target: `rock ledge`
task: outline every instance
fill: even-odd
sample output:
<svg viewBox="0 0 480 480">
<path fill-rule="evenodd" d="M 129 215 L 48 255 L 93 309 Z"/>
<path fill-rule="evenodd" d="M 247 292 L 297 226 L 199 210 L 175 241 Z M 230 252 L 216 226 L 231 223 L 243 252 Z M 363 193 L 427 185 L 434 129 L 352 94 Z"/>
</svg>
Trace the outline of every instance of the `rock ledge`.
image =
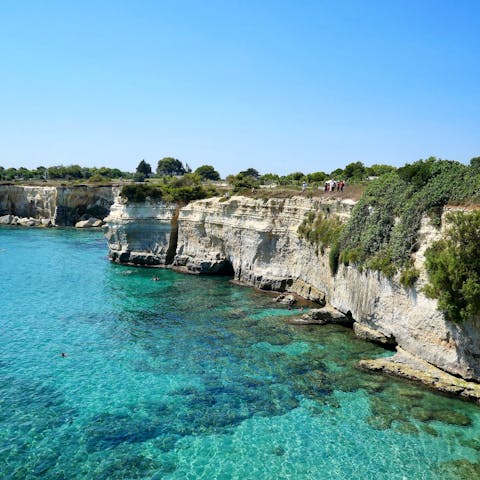
<svg viewBox="0 0 480 480">
<path fill-rule="evenodd" d="M 364 370 L 383 373 L 389 375 L 402 377 L 422 383 L 429 387 L 442 392 L 456 395 L 480 404 L 480 384 L 464 380 L 454 376 L 416 357 L 397 347 L 397 353 L 390 357 L 384 357 L 375 359 L 361 360 L 357 363 L 357 367 Z"/>
</svg>

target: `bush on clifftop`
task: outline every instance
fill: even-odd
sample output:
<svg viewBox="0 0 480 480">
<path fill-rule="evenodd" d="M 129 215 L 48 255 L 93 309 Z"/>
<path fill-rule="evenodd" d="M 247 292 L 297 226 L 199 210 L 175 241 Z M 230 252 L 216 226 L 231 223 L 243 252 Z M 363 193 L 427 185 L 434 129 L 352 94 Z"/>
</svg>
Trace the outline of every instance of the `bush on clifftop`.
<svg viewBox="0 0 480 480">
<path fill-rule="evenodd" d="M 144 202 L 148 198 L 154 200 L 158 200 L 162 199 L 166 202 L 177 202 L 185 205 L 191 201 L 218 195 L 217 189 L 211 187 L 207 187 L 197 184 L 184 185 L 180 182 L 174 184 L 158 184 L 140 183 L 130 184 L 123 186 L 120 195 L 129 202 Z"/>
<path fill-rule="evenodd" d="M 429 278 L 429 284 L 425 289 L 425 293 L 432 298 L 438 299 L 439 308 L 444 311 L 447 317 L 453 321 L 459 321 L 480 313 L 480 209 L 472 213 L 456 212 L 448 215 L 449 228 L 442 239 L 434 243 L 426 252 L 426 267 Z"/>
<path fill-rule="evenodd" d="M 409 268 L 411 255 L 418 247 L 418 233 L 423 215 L 429 215 L 435 225 L 440 225 L 440 214 L 444 205 L 450 202 L 480 201 L 480 175 L 473 167 L 464 165 L 458 162 L 441 160 L 432 157 L 401 168 L 383 176 L 369 184 L 361 199 L 354 208 L 351 218 L 344 229 L 340 240 L 341 258 L 346 259 L 357 258 L 356 265 L 382 271 L 388 276 L 393 275 L 397 269 L 403 270 Z M 350 251 L 360 251 L 362 255 L 350 255 Z"/>
</svg>

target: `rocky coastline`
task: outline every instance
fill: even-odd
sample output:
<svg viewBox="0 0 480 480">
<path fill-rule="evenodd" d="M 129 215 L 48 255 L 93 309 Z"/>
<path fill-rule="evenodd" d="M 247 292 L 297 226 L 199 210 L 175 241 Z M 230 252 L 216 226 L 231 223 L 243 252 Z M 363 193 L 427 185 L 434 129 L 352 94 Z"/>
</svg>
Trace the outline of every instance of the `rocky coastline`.
<svg viewBox="0 0 480 480">
<path fill-rule="evenodd" d="M 202 275 L 229 274 L 235 282 L 265 291 L 296 294 L 321 306 L 326 305 L 341 318 L 346 318 L 358 337 L 402 352 L 441 371 L 443 384 L 456 385 L 459 379 L 473 386 L 462 391 L 475 391 L 480 378 L 480 319 L 474 318 L 459 325 L 447 321 L 434 300 L 428 298 L 421 292 L 426 280 L 423 254 L 430 243 L 442 234 L 424 218 L 420 232 L 421 244 L 413 259 L 421 274 L 415 287 L 406 288 L 395 278 L 389 280 L 376 271 L 358 270 L 353 266 L 340 266 L 335 277 L 331 274 L 328 262 L 328 250 L 322 251 L 298 236 L 298 227 L 309 212 L 321 212 L 347 220 L 356 202 L 347 199 L 293 197 L 286 199 L 259 199 L 234 196 L 228 199 L 214 198 L 192 202 L 184 207 L 159 201 L 128 203 L 118 197 L 104 223 L 112 261 L 120 263 L 171 268 L 182 272 Z M 447 390 L 436 383 L 425 381 L 425 371 L 421 369 L 414 376 L 415 362 L 407 364 L 393 356 L 388 359 L 396 368 L 379 367 L 379 361 L 365 361 L 360 367 L 411 378 L 443 391 L 478 400 L 474 394 L 461 394 L 452 387 Z M 298 324 L 326 322 L 320 319 L 299 319 Z"/>
<path fill-rule="evenodd" d="M 432 226 L 426 217 L 422 223 L 420 234 L 420 247 L 414 256 L 415 267 L 421 272 L 415 287 L 404 288 L 396 278 L 388 279 L 377 272 L 341 265 L 335 277 L 330 273 L 327 250 L 322 251 L 299 236 L 298 227 L 310 212 L 317 212 L 347 220 L 355 204 L 354 200 L 304 197 L 259 199 L 235 196 L 228 199 L 214 198 L 192 202 L 185 206 L 148 199 L 138 203 L 127 202 L 119 195 L 119 186 L 34 187 L 30 186 L 0 185 L 0 224 L 36 227 L 75 226 L 79 228 L 104 228 L 111 260 L 122 264 L 170 268 L 180 272 L 201 275 L 229 275 L 235 283 L 251 286 L 263 291 L 298 296 L 320 307 L 289 321 L 297 325 L 337 323 L 352 327 L 357 337 L 398 351 L 394 356 L 378 359 L 366 359 L 359 364 L 359 368 L 413 379 L 438 390 L 480 402 L 480 377 L 480 318 L 473 318 L 460 324 L 448 322 L 437 308 L 436 301 L 427 298 L 421 291 L 425 284 L 424 253 L 429 244 L 441 236 L 441 230 Z"/>
<path fill-rule="evenodd" d="M 86 185 L 64 186 L 34 186 L 3 184 L 0 188 L 0 225 L 13 225 L 25 227 L 41 227 L 74 226 L 78 228 L 97 228 L 103 226 L 103 219 L 108 215 L 116 197 L 119 192 L 119 186 L 94 186 Z"/>
</svg>

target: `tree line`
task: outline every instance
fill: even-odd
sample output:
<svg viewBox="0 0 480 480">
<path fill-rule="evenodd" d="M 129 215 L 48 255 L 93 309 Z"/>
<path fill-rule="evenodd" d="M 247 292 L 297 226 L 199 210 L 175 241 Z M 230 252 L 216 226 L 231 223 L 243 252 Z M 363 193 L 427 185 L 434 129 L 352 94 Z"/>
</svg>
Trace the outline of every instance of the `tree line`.
<svg viewBox="0 0 480 480">
<path fill-rule="evenodd" d="M 29 169 L 22 167 L 18 168 L 5 168 L 0 165 L 0 180 L 8 181 L 19 180 L 79 180 L 102 181 L 111 179 L 128 178 L 132 178 L 132 174 L 128 172 L 123 172 L 117 168 L 99 167 L 82 167 L 78 165 L 74 165 L 66 166 L 61 165 L 57 166 L 47 167 L 40 166 L 35 169 Z"/>
<path fill-rule="evenodd" d="M 106 181 L 110 179 L 131 179 L 142 182 L 150 177 L 181 177 L 191 173 L 201 181 L 217 181 L 221 179 L 219 172 L 211 165 L 202 165 L 193 171 L 187 163 L 183 164 L 180 160 L 173 157 L 164 157 L 158 161 L 154 171 L 151 164 L 142 159 L 137 166 L 135 173 L 123 171 L 117 168 L 99 167 L 82 167 L 78 165 L 45 167 L 41 166 L 31 170 L 23 167 L 18 168 L 5 168 L 0 165 L 0 180 L 8 181 L 19 180 L 75 180 Z M 400 168 L 384 164 L 376 164 L 366 167 L 362 162 L 358 161 L 347 164 L 344 168 L 338 168 L 329 173 L 321 171 L 306 174 L 298 171 L 283 176 L 275 173 L 269 173 L 261 174 L 256 168 L 249 168 L 226 177 L 227 182 L 237 189 L 256 187 L 261 184 L 284 186 L 297 186 L 305 182 L 309 184 L 320 184 L 330 179 L 358 182 L 371 178 L 379 177 L 401 169 L 404 175 L 408 174 L 410 163 Z M 480 157 L 473 157 L 469 164 L 476 169 L 480 169 Z M 421 170 L 416 166 L 416 171 Z M 416 161 L 413 165 L 418 165 Z"/>
</svg>

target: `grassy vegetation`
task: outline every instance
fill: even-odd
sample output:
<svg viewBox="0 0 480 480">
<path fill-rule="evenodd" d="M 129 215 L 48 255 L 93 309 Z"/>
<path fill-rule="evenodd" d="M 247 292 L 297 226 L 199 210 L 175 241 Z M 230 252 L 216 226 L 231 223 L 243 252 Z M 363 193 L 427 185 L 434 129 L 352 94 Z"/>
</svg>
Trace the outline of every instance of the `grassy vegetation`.
<svg viewBox="0 0 480 480">
<path fill-rule="evenodd" d="M 400 282 L 405 288 L 409 288 L 414 286 L 414 285 L 418 279 L 420 273 L 417 269 L 412 266 L 412 267 L 406 269 L 401 272 L 400 278 Z"/>
<path fill-rule="evenodd" d="M 162 180 L 156 183 L 137 183 L 127 184 L 122 187 L 120 195 L 129 202 L 143 202 L 148 198 L 156 200 L 162 200 L 166 202 L 176 202 L 182 204 L 186 204 L 191 201 L 219 195 L 219 191 L 209 185 L 202 185 L 199 178 L 192 174 L 188 174 L 180 178 L 173 178 L 168 181 Z"/>
<path fill-rule="evenodd" d="M 460 321 L 480 313 L 480 209 L 472 212 L 456 212 L 448 215 L 449 227 L 442 239 L 434 243 L 426 252 L 426 267 L 429 278 L 429 283 L 425 289 L 425 293 L 432 298 L 438 299 L 439 306 L 451 321 Z"/>
<path fill-rule="evenodd" d="M 323 254 L 326 248 L 330 247 L 329 262 L 332 273 L 335 274 L 338 268 L 339 252 L 340 254 L 338 241 L 344 226 L 338 217 L 329 215 L 326 211 L 316 213 L 311 210 L 298 228 L 299 237 L 303 238 L 313 245 Z"/>
<path fill-rule="evenodd" d="M 305 239 L 309 242 L 318 246 L 322 251 L 337 241 L 341 233 L 344 224 L 335 216 L 327 216 L 327 214 L 323 212 L 309 212 L 309 213 L 298 229 L 299 236 Z"/>
<path fill-rule="evenodd" d="M 423 217 L 429 216 L 434 226 L 440 226 L 442 209 L 446 204 L 467 205 L 480 204 L 480 170 L 477 165 L 466 166 L 457 162 L 430 158 L 386 173 L 367 185 L 348 222 L 344 224 L 324 212 L 309 214 L 298 228 L 299 236 L 316 245 L 321 253 L 330 246 L 329 261 L 332 274 L 336 274 L 340 263 L 377 271 L 390 278 L 398 274 L 400 283 L 406 288 L 414 287 L 420 272 L 412 265 L 412 254 L 418 249 L 418 234 Z M 427 271 L 430 283 L 426 289 L 428 295 L 439 300 L 439 306 L 451 320 L 459 320 L 480 312 L 480 210 L 475 213 L 451 215 L 449 219 L 452 225 L 446 238 L 434 244 L 427 252 Z"/>
<path fill-rule="evenodd" d="M 434 223 L 439 225 L 441 212 L 444 205 L 452 202 L 457 203 L 480 202 L 480 174 L 471 166 L 467 166 L 457 162 L 440 160 L 430 158 L 401 168 L 385 175 L 369 184 L 362 197 L 353 210 L 352 216 L 342 233 L 340 240 L 340 260 L 347 264 L 352 263 L 382 272 L 388 276 L 392 276 L 399 270 L 403 271 L 410 268 L 411 255 L 418 248 L 418 233 L 423 215 L 429 215 Z M 403 277 L 406 283 L 413 281 L 414 275 Z"/>
</svg>

